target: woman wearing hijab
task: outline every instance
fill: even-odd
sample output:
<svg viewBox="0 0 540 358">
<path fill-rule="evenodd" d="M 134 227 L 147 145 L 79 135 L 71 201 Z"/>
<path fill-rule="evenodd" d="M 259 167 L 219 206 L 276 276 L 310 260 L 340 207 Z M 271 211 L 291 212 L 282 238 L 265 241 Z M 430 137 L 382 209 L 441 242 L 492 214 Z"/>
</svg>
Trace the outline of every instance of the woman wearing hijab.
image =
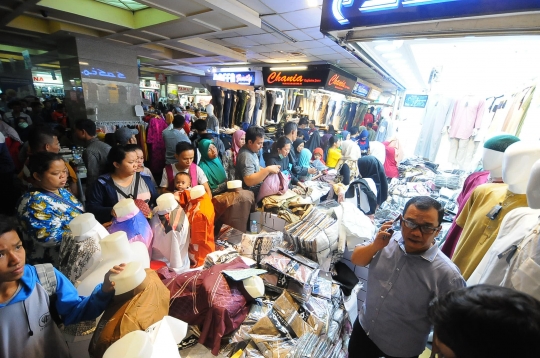
<svg viewBox="0 0 540 358">
<path fill-rule="evenodd" d="M 297 157 L 304 148 L 305 146 L 305 142 L 303 139 L 299 138 L 297 138 L 293 143 L 293 147 L 296 153 L 295 157 Z"/>
<path fill-rule="evenodd" d="M 299 156 L 298 157 L 298 165 L 304 168 L 310 168 L 312 154 L 310 150 L 306 148 L 303 148 L 300 152 Z M 303 176 L 299 177 L 299 180 L 303 182 L 304 181 L 310 180 L 312 176 L 311 174 L 306 175 L 308 176 Z"/>
<path fill-rule="evenodd" d="M 358 145 L 359 145 L 361 151 L 361 155 L 367 155 L 369 152 L 370 147 L 368 138 L 369 134 L 369 132 L 368 131 L 364 129 L 360 134 L 359 137 Z"/>
<path fill-rule="evenodd" d="M 233 134 L 232 139 L 231 148 L 225 152 L 225 156 L 224 167 L 229 181 L 235 180 L 235 171 L 236 159 L 238 155 L 239 150 L 245 143 L 245 132 L 242 130 L 238 130 Z"/>
<path fill-rule="evenodd" d="M 351 139 L 350 132 L 346 130 L 344 130 L 341 132 L 341 136 L 343 141 L 348 140 L 350 140 Z"/>
<path fill-rule="evenodd" d="M 214 107 L 212 104 L 208 104 L 206 107 L 207 119 L 206 117 L 207 123 L 207 129 L 212 131 L 215 133 L 219 133 L 219 123 L 218 119 L 214 114 Z"/>
<path fill-rule="evenodd" d="M 203 171 L 208 179 L 208 183 L 212 192 L 212 196 L 225 192 L 227 189 L 227 176 L 224 168 L 218 156 L 218 151 L 211 139 L 203 139 L 198 144 L 198 148 L 201 155 L 199 166 Z"/>
<path fill-rule="evenodd" d="M 363 157 L 358 160 L 358 166 L 359 172 L 362 178 L 367 179 L 371 179 L 375 184 L 377 191 L 377 203 L 380 207 L 380 205 L 387 200 L 388 194 L 388 185 L 385 172 L 383 165 L 376 157 L 372 155 L 368 155 Z"/>
<path fill-rule="evenodd" d="M 342 155 L 337 164 L 335 168 L 339 175 L 336 178 L 336 182 L 340 182 L 347 185 L 355 179 L 359 175 L 358 166 L 358 160 L 361 156 L 360 149 L 358 145 L 350 140 L 346 140 L 341 143 L 341 153 Z"/>
</svg>

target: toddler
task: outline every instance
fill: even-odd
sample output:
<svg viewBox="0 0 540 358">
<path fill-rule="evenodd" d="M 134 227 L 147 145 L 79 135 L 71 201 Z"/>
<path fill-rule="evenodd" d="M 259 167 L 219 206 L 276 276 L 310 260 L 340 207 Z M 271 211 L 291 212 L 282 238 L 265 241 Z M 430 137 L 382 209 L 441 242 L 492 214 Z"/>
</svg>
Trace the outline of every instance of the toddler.
<svg viewBox="0 0 540 358">
<path fill-rule="evenodd" d="M 191 178 L 189 174 L 184 172 L 179 172 L 175 175 L 174 182 L 174 189 L 175 187 L 174 195 L 176 200 L 180 202 L 180 199 L 179 194 L 186 190 L 191 188 Z"/>
</svg>

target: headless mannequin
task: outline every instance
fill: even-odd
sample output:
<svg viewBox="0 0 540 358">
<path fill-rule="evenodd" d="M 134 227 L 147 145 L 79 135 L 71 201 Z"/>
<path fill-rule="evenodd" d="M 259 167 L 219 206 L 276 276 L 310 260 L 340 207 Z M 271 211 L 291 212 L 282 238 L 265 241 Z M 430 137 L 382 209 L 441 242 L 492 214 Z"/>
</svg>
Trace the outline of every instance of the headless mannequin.
<svg viewBox="0 0 540 358">
<path fill-rule="evenodd" d="M 214 208 L 211 199 L 205 193 L 204 186 L 199 185 L 194 187 L 190 190 L 186 190 L 180 194 L 180 204 L 184 209 L 188 218 L 190 229 L 190 235 L 189 256 L 192 268 L 198 267 L 204 265 L 204 260 L 207 254 L 215 251 L 214 234 L 214 221 L 215 217 Z"/>
<path fill-rule="evenodd" d="M 493 182 L 502 182 L 502 167 L 504 152 L 499 152 L 488 148 L 484 148 L 482 160 L 484 169 L 490 172 L 490 177 Z"/>
<path fill-rule="evenodd" d="M 126 217 L 127 216 L 136 214 L 139 210 L 135 204 L 133 199 L 123 199 L 118 202 L 113 208 L 116 214 L 117 219 L 120 220 Z"/>
<path fill-rule="evenodd" d="M 508 134 L 504 134 L 490 138 L 484 143 L 483 158 L 483 166 L 486 171 L 472 173 L 465 181 L 461 192 L 457 199 L 458 206 L 458 211 L 456 217 L 449 230 L 445 242 L 440 250 L 452 259 L 455 248 L 462 233 L 462 228 L 456 224 L 457 219 L 473 192 L 478 186 L 489 182 L 494 183 L 499 183 L 503 186 L 502 173 L 502 165 L 505 151 L 511 145 L 519 141 L 519 138 Z"/>
<path fill-rule="evenodd" d="M 533 233 L 534 234 L 539 227 L 540 207 L 540 159 L 532 167 L 526 191 L 528 207 L 517 208 L 511 211 L 505 218 L 501 224 L 501 228 L 495 241 L 467 282 L 467 285 L 483 284 L 500 285 L 508 271 L 510 261 L 514 256 L 518 247 L 525 240 Z"/>
<path fill-rule="evenodd" d="M 540 159 L 540 142 L 522 142 L 524 141 L 515 143 L 508 147 L 504 154 L 503 165 L 503 181 L 509 186 L 509 190 L 517 194 L 526 194 L 528 182 L 529 182 L 531 170 L 536 161 Z"/>
<path fill-rule="evenodd" d="M 124 270 L 118 274 L 114 274 L 110 275 L 111 281 L 115 283 L 115 296 L 120 295 L 133 290 L 143 282 L 146 277 L 146 273 L 144 269 L 140 263 L 135 261 L 136 262 L 130 262 L 126 264 Z"/>
<path fill-rule="evenodd" d="M 162 320 L 154 324 L 144 331 L 140 330 L 134 331 L 127 334 L 108 348 L 103 357 L 106 358 L 177 358 L 179 357 L 177 344 L 181 342 L 186 336 L 188 327 L 187 323 L 170 316 L 165 316 Z"/>
<path fill-rule="evenodd" d="M 252 192 L 242 189 L 242 182 L 238 180 L 227 182 L 227 192 L 212 198 L 212 202 L 215 210 L 215 218 L 214 235 L 217 236 L 223 224 L 228 225 L 243 232 L 247 229 L 247 220 L 251 212 L 255 211 L 255 198 Z"/>
<path fill-rule="evenodd" d="M 166 193 L 157 198 L 157 206 L 154 210 L 154 215 L 150 221 L 154 236 L 152 252 L 152 259 L 155 260 L 166 262 L 168 267 L 172 268 L 176 273 L 180 273 L 189 269 L 190 265 L 188 254 L 189 236 L 189 223 L 187 217 L 176 200 L 174 194 L 170 193 Z"/>
<path fill-rule="evenodd" d="M 95 227 L 95 226 L 100 225 L 95 218 L 93 214 L 89 213 L 83 213 L 72 220 L 69 224 L 71 231 L 74 236 L 78 237 L 86 233 Z"/>
<path fill-rule="evenodd" d="M 531 169 L 536 160 L 540 159 L 540 143 L 518 142 L 509 146 L 504 153 L 502 170 L 503 181 L 507 184 L 506 188 L 493 184 L 489 184 L 476 188 L 456 222 L 459 226 L 463 227 L 463 232 L 452 259 L 460 269 L 464 278 L 468 279 L 472 274 L 497 237 L 502 220 L 511 210 L 528 205 L 525 194 Z"/>
<path fill-rule="evenodd" d="M 139 242 L 129 243 L 125 232 L 120 231 L 112 234 L 100 241 L 102 255 L 100 262 L 87 271 L 91 273 L 76 287 L 80 296 L 89 296 L 97 284 L 101 283 L 106 272 L 112 267 L 121 263 L 136 261 L 146 268 L 150 267 L 150 262 L 147 249 L 143 244 Z"/>
<path fill-rule="evenodd" d="M 120 231 L 125 231 L 130 242 L 140 241 L 147 247 L 149 257 L 151 254 L 151 247 L 153 236 L 151 228 L 147 220 L 136 205 L 133 199 L 122 199 L 113 208 L 116 215 L 111 226 L 109 228 L 109 232 L 114 233 Z"/>
<path fill-rule="evenodd" d="M 103 357 L 106 350 L 113 344 L 129 333 L 138 330 L 145 330 L 168 314 L 168 305 L 170 297 L 169 291 L 162 283 L 158 275 L 152 270 L 143 268 L 141 263 L 134 261 L 126 264 L 124 270 L 118 274 L 113 274 L 109 277 L 115 284 L 115 296 L 109 303 L 101 317 L 90 343 L 89 351 L 91 356 L 97 358 Z"/>
<path fill-rule="evenodd" d="M 98 242 L 110 234 L 96 219 L 92 213 L 83 213 L 72 220 L 69 224 L 73 236 L 65 237 L 60 246 L 60 271 L 74 283 L 83 279 L 88 275 L 88 269 L 101 260 L 101 248 Z"/>
</svg>

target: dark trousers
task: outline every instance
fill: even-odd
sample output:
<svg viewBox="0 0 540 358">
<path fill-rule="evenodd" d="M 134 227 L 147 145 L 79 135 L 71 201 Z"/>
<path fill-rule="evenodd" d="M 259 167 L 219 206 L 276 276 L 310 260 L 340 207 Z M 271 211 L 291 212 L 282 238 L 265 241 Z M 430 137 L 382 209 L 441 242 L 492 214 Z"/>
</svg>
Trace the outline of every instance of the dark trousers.
<svg viewBox="0 0 540 358">
<path fill-rule="evenodd" d="M 272 120 L 277 123 L 280 120 L 279 115 L 282 105 L 281 105 L 275 104 L 272 111 Z"/>
<path fill-rule="evenodd" d="M 398 358 L 391 356 L 387 355 L 378 348 L 374 342 L 370 339 L 361 326 L 357 317 L 357 319 L 354 324 L 352 333 L 350 338 L 348 350 L 350 358 L 378 358 L 382 357 L 389 358 Z M 418 358 L 418 356 L 414 356 L 413 358 Z"/>
<path fill-rule="evenodd" d="M 266 97 L 267 103 L 266 111 L 265 116 L 265 120 L 267 121 L 271 120 L 273 108 L 275 103 L 276 95 L 275 93 L 271 91 L 267 91 Z"/>
<path fill-rule="evenodd" d="M 261 103 L 261 95 L 258 93 L 256 93 L 255 96 L 255 105 L 251 121 L 251 125 L 253 126 L 258 124 L 257 121 L 258 113 L 260 109 Z"/>
<path fill-rule="evenodd" d="M 355 103 L 351 103 L 351 104 L 347 118 L 347 128 L 345 129 L 349 130 L 352 126 L 353 122 L 356 112 L 357 108 L 357 104 Z"/>
<path fill-rule="evenodd" d="M 211 89 L 212 99 L 212 103 L 214 106 L 214 113 L 217 118 L 221 127 L 223 124 L 223 112 L 224 96 L 224 92 L 221 87 L 217 86 L 212 86 Z"/>
<path fill-rule="evenodd" d="M 224 91 L 225 96 L 223 114 L 223 127 L 228 128 L 229 128 L 230 123 L 229 121 L 230 117 L 230 113 L 232 105 L 233 96 L 231 90 L 228 90 Z"/>
<path fill-rule="evenodd" d="M 229 119 L 229 124 L 231 128 L 235 123 L 236 113 L 236 109 L 239 99 L 238 95 L 236 91 L 232 91 L 232 97 L 230 114 Z"/>
</svg>

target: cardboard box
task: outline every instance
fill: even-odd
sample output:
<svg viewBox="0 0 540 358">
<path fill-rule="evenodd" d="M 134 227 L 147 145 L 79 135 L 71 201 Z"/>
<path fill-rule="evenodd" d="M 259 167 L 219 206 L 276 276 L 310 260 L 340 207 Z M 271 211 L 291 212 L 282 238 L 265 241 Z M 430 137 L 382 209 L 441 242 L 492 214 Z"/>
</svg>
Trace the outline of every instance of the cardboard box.
<svg viewBox="0 0 540 358">
<path fill-rule="evenodd" d="M 253 220 L 257 221 L 258 232 L 264 230 L 267 232 L 273 232 L 275 231 L 284 232 L 284 228 L 287 224 L 287 222 L 279 217 L 275 214 L 266 212 L 258 212 L 258 211 L 250 214 L 250 225 Z"/>
</svg>

